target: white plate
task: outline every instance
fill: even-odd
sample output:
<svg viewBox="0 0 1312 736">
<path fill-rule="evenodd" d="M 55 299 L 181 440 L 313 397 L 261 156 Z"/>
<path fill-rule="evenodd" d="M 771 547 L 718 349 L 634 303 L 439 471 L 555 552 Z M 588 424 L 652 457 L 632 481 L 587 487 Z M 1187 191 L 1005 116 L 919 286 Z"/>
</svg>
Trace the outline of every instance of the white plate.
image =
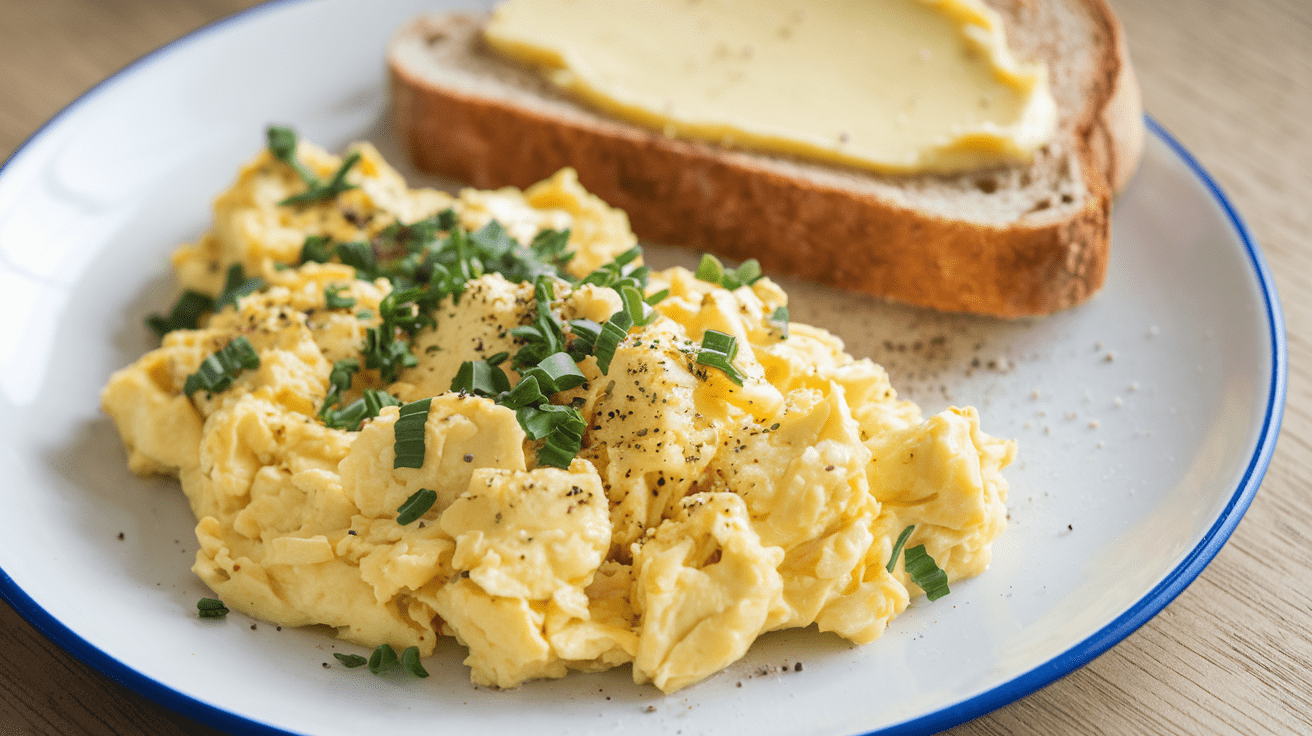
<svg viewBox="0 0 1312 736">
<path fill-rule="evenodd" d="M 680 733 L 827 734 L 940 730 L 1017 699 L 1082 665 L 1144 623 L 1193 580 L 1226 540 L 1256 492 L 1276 441 L 1285 392 L 1286 341 L 1275 290 L 1258 249 L 1218 189 L 1183 149 L 1152 123 L 1144 166 L 1118 206 L 1110 281 L 1093 302 L 1046 319 L 1015 322 L 940 316 L 790 282 L 796 319 L 825 323 L 847 339 L 852 351 L 885 362 L 904 393 L 934 411 L 950 403 L 979 404 L 989 432 L 1020 439 L 1020 461 L 1011 468 L 1010 525 L 996 545 L 993 569 L 934 604 L 913 606 L 876 644 L 858 648 L 813 631 L 769 634 L 727 672 L 670 697 L 628 681 L 628 668 L 495 692 L 470 687 L 458 646 L 441 647 L 424 681 L 321 666 L 334 650 L 359 651 L 316 630 L 278 631 L 235 614 L 219 624 L 196 619 L 194 602 L 208 591 L 188 572 L 194 553 L 193 521 L 174 482 L 133 478 L 111 424 L 98 410 L 98 391 L 108 375 L 153 345 L 141 318 L 166 307 L 175 290 L 165 256 L 208 226 L 209 203 L 261 144 L 265 124 L 285 121 L 326 146 L 369 137 L 401 164 L 388 127 L 382 49 L 391 30 L 427 3 L 320 2 L 267 5 L 194 34 L 135 64 L 63 111 L 0 170 L 0 292 L 7 296 L 0 343 L 0 498 L 8 524 L 0 555 L 0 594 L 45 634 L 107 675 L 205 723 L 256 733 L 347 734 L 378 723 L 395 732 L 675 734 Z M 653 261 L 689 260 L 691 256 L 653 248 Z"/>
</svg>

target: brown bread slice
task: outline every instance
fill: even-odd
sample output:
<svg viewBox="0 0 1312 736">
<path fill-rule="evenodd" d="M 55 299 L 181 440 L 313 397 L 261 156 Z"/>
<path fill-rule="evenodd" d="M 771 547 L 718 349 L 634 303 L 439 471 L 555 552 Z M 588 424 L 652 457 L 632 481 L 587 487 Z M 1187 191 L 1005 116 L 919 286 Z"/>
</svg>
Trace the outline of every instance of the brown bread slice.
<svg viewBox="0 0 1312 736">
<path fill-rule="evenodd" d="M 1015 0 L 995 5 L 1006 19 L 1009 43 L 1019 58 L 1045 60 L 1059 111 L 1058 135 L 1030 162 L 953 175 L 878 175 L 867 171 L 677 139 L 605 116 L 557 91 L 530 70 L 495 56 L 480 40 L 485 16 L 453 14 L 419 17 L 398 32 L 389 47 L 394 113 L 403 140 L 419 169 L 459 179 L 478 187 L 527 186 L 568 165 L 576 169 L 583 186 L 627 213 L 639 237 L 716 253 L 735 260 L 757 257 L 767 273 L 786 273 L 892 300 L 943 310 L 1011 317 L 1045 314 L 1086 301 L 1102 286 L 1108 265 L 1111 197 L 1131 176 L 1141 151 L 1143 131 L 1139 95 L 1118 23 L 1103 0 Z"/>
</svg>

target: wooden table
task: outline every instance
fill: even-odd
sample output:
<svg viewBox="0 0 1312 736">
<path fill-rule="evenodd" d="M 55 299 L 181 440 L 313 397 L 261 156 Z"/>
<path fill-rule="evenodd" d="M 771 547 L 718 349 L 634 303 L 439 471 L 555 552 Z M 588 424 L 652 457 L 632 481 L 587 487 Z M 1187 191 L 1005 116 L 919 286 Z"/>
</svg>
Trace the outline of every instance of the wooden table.
<svg viewBox="0 0 1312 736">
<path fill-rule="evenodd" d="M 1283 435 L 1260 492 L 1234 536 L 1202 575 L 1155 619 L 1089 665 L 1029 697 L 949 732 L 955 734 L 1312 734 L 1312 480 L 1312 386 L 1309 382 L 1309 330 L 1312 322 L 1312 5 L 1294 0 L 1179 0 L 1112 0 L 1126 28 L 1144 94 L 1146 109 L 1201 160 L 1239 207 L 1269 260 L 1286 311 L 1291 369 Z M 139 56 L 191 30 L 254 4 L 248 0 L 0 0 L 0 159 L 7 157 L 48 118 L 92 85 Z M 75 661 L 0 602 L 0 734 L 217 734 L 133 693 Z"/>
</svg>

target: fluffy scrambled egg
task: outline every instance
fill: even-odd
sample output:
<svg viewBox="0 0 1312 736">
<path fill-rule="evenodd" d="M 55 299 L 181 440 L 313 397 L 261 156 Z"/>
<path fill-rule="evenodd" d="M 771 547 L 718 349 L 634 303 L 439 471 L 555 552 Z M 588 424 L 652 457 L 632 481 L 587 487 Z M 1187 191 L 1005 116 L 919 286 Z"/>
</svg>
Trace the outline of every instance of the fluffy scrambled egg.
<svg viewBox="0 0 1312 736">
<path fill-rule="evenodd" d="M 920 590 L 899 561 L 888 571 L 898 533 L 914 524 L 908 547 L 921 544 L 952 581 L 978 574 L 989 565 L 991 543 L 1005 525 L 1005 467 L 1015 457 L 1015 443 L 984 434 L 974 408 L 953 408 L 926 419 L 915 405 L 897 398 L 882 367 L 846 354 L 840 339 L 817 327 L 771 321 L 788 297 L 766 277 L 730 291 L 678 267 L 650 275 L 647 294 L 668 290 L 651 322 L 628 332 L 603 375 L 593 355 L 577 364 L 588 381 L 551 399 L 577 408 L 587 423 L 579 453 L 566 469 L 538 466 L 537 449 L 509 407 L 449 388 L 462 363 L 518 349 L 511 329 L 535 321 L 534 286 L 489 273 L 470 281 L 460 298 L 445 297 L 411 345 L 416 361 L 385 386 L 377 370 L 360 370 L 346 399 L 380 388 L 404 402 L 433 396 L 423 429 L 426 450 L 421 468 L 394 468 L 397 407 L 386 407 L 356 431 L 330 428 L 319 419 L 334 362 L 356 357 L 391 287 L 388 280 L 360 281 L 350 265 L 299 261 L 307 235 L 368 242 L 394 223 L 411 223 L 451 207 L 471 232 L 495 219 L 523 244 L 544 229 L 570 229 L 568 272 L 579 278 L 635 245 L 625 216 L 584 191 L 569 169 L 523 192 L 410 190 L 370 145 L 358 145 L 359 160 L 346 179 L 357 187 L 308 206 L 278 204 L 305 187 L 292 168 L 265 152 L 243 168 L 234 186 L 215 201 L 213 230 L 172 259 L 184 288 L 216 296 L 233 263 L 265 284 L 203 320 L 199 328 L 170 331 L 161 346 L 110 377 L 101 399 L 122 437 L 133 472 L 177 475 L 198 521 L 195 572 L 232 608 L 284 626 L 327 625 L 350 642 L 432 651 L 438 636 L 453 636 L 468 648 L 472 682 L 497 688 L 631 663 L 634 679 L 672 693 L 738 660 L 763 631 L 814 625 L 860 643 L 871 642 Z M 224 390 L 183 392 L 201 362 L 241 335 L 260 359 Z M 558 318 L 604 321 L 623 305 L 613 288 L 558 281 L 550 307 Z M 736 337 L 743 385 L 693 359 L 707 329 Z M 302 141 L 298 155 L 308 169 L 327 180 L 342 160 Z M 398 524 L 398 508 L 420 489 L 434 490 L 437 499 L 416 523 Z M 326 288 L 355 301 L 350 308 L 328 306 Z"/>
</svg>

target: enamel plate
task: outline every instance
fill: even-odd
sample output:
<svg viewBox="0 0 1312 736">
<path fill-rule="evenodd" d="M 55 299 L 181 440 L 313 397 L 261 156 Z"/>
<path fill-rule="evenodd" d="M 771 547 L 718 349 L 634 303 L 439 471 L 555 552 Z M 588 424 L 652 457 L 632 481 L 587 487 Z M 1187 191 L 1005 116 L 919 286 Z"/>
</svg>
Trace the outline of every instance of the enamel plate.
<svg viewBox="0 0 1312 736">
<path fill-rule="evenodd" d="M 381 676 L 336 666 L 333 651 L 367 653 L 318 629 L 278 630 L 234 614 L 219 622 L 198 620 L 194 604 L 209 591 L 188 571 L 195 555 L 194 521 L 175 481 L 133 477 L 112 424 L 99 410 L 99 391 L 109 375 L 155 345 L 142 318 L 167 308 L 176 293 L 167 255 L 209 227 L 210 202 L 262 145 L 265 125 L 282 122 L 330 148 L 369 138 L 418 185 L 435 183 L 406 170 L 388 121 L 383 48 L 393 28 L 434 2 L 361 2 L 287 2 L 261 7 L 193 34 L 134 64 L 73 104 L 34 136 L 0 171 L 0 291 L 7 299 L 0 344 L 0 498 L 8 524 L 0 555 L 0 593 L 46 635 L 103 673 L 201 722 L 253 733 L 351 734 L 381 721 L 395 732 L 583 734 L 741 733 L 838 735 L 938 731 L 1020 698 L 1091 660 L 1156 614 L 1197 576 L 1228 538 L 1255 494 L 1275 446 L 1285 395 L 1286 344 L 1277 295 L 1261 254 L 1227 200 L 1186 151 L 1152 122 L 1143 167 L 1117 206 L 1109 283 L 1091 303 L 1047 318 L 1012 322 L 932 314 L 786 280 L 794 319 L 828 327 L 846 339 L 851 352 L 886 364 L 899 391 L 932 413 L 952 404 L 979 406 L 986 432 L 1019 439 L 1020 459 L 1008 470 L 1010 522 L 995 546 L 992 568 L 931 605 L 920 599 L 876 643 L 859 647 L 813 630 L 772 633 L 722 674 L 670 696 L 632 684 L 628 667 L 498 692 L 470 686 L 460 646 L 446 642 L 426 664 L 433 677 Z M 695 255 L 652 246 L 647 252 L 653 264 L 695 263 Z"/>
</svg>

